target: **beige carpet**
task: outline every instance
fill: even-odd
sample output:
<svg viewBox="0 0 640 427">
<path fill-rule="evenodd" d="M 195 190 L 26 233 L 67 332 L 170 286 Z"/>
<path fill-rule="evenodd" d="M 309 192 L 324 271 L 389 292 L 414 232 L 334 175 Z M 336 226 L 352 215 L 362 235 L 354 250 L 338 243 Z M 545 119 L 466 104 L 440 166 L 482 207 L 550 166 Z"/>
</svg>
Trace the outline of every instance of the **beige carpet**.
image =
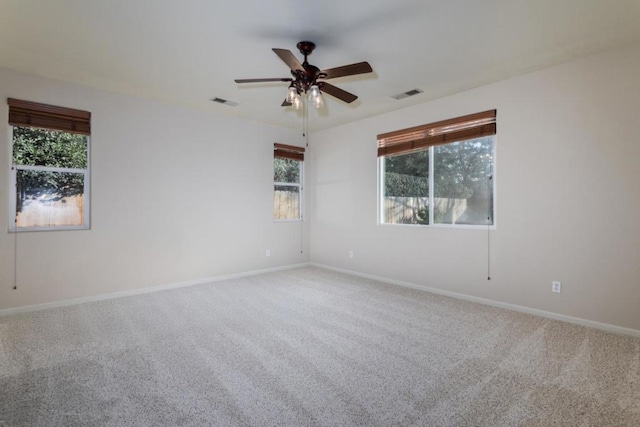
<svg viewBox="0 0 640 427">
<path fill-rule="evenodd" d="M 640 426 L 640 340 L 426 293 L 315 268 L 301 269 L 0 318 L 0 426 L 184 426 L 201 425 L 240 426 L 395 426 Z"/>
</svg>

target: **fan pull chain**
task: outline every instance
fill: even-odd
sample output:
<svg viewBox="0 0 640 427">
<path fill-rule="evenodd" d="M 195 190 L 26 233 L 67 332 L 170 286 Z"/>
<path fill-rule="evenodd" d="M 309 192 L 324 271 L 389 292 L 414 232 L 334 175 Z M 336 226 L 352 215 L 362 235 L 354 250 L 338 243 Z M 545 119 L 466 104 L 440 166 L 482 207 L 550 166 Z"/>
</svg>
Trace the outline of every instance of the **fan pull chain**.
<svg viewBox="0 0 640 427">
<path fill-rule="evenodd" d="M 306 95 L 303 104 L 303 130 L 302 135 L 305 142 L 305 147 L 308 148 L 309 146 L 308 121 L 308 98 Z M 300 217 L 300 253 L 303 254 L 304 252 L 304 224 L 303 205 L 304 204 L 300 203 L 300 210 L 301 208 Z M 301 186 L 299 198 L 300 196 L 302 198 L 304 187 L 304 177 L 305 176 L 301 175 Z"/>
</svg>

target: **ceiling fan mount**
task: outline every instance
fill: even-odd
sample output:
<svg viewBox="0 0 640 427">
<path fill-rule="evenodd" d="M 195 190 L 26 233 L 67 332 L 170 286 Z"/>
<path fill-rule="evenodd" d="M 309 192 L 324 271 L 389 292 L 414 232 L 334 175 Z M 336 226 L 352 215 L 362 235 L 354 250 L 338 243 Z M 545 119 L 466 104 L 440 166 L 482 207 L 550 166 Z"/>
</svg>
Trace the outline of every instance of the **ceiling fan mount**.
<svg viewBox="0 0 640 427">
<path fill-rule="evenodd" d="M 315 43 L 308 41 L 299 41 L 296 46 L 299 50 L 301 54 L 305 56 L 305 60 L 306 62 L 306 57 L 312 53 L 316 46 Z"/>
<path fill-rule="evenodd" d="M 347 103 L 355 101 L 357 96 L 341 89 L 323 80 L 367 73 L 374 71 L 366 61 L 329 69 L 322 70 L 308 62 L 308 57 L 316 47 L 315 43 L 308 41 L 300 41 L 296 46 L 304 57 L 302 64 L 290 50 L 275 48 L 271 49 L 290 67 L 292 78 L 270 78 L 248 79 L 236 79 L 235 83 L 290 82 L 289 88 L 290 93 L 281 106 L 292 106 L 293 95 L 299 95 L 309 92 L 318 100 L 320 90 Z"/>
</svg>

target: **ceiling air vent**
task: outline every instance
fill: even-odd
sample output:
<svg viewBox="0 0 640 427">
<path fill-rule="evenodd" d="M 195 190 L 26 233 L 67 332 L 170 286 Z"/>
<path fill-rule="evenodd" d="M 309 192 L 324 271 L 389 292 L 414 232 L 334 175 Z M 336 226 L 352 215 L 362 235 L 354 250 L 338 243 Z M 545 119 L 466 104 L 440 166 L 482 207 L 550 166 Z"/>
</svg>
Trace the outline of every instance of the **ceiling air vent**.
<svg viewBox="0 0 640 427">
<path fill-rule="evenodd" d="M 412 96 L 416 95 L 423 92 L 422 90 L 415 88 L 417 89 L 410 90 L 406 92 L 402 93 L 392 96 L 393 99 L 399 100 Z"/>
<path fill-rule="evenodd" d="M 238 103 L 224 99 L 216 97 L 212 99 L 211 100 L 211 101 L 226 105 L 234 107 L 238 105 Z"/>
</svg>

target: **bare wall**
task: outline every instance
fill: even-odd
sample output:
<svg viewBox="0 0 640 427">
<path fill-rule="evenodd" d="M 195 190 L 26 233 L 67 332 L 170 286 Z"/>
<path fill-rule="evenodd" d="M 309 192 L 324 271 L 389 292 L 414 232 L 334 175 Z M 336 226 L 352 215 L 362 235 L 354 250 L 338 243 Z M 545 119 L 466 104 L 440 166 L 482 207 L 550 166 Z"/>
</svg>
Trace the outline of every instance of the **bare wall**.
<svg viewBox="0 0 640 427">
<path fill-rule="evenodd" d="M 214 113 L 94 90 L 86 87 L 0 70 L 0 144 L 0 225 L 0 309 L 63 300 L 299 263 L 308 261 L 307 251 L 301 252 L 301 223 L 274 223 L 272 219 L 273 142 L 300 143 L 298 133 Z M 92 113 L 91 166 L 91 229 L 86 231 L 67 231 L 8 233 L 9 209 L 8 205 L 10 128 L 7 123 L 6 97 L 22 99 L 87 110 Z M 15 247 L 17 246 L 17 290 L 13 290 Z M 308 236 L 305 232 L 302 248 L 308 245 Z M 265 249 L 271 249 L 271 257 L 265 257 Z"/>
<path fill-rule="evenodd" d="M 312 177 L 311 258 L 313 262 L 551 312 L 640 330 L 640 165 L 640 145 L 637 127 L 640 111 L 640 47 L 636 47 L 598 55 L 314 134 L 311 156 L 315 171 Z M 377 225 L 376 207 L 377 187 L 376 134 L 494 108 L 498 110 L 497 159 L 497 229 L 491 232 L 491 280 L 487 281 L 487 231 L 403 226 Z M 563 281 L 562 294 L 551 293 L 551 280 Z M 354 258 L 348 258 L 348 250 L 354 250 Z"/>
</svg>

